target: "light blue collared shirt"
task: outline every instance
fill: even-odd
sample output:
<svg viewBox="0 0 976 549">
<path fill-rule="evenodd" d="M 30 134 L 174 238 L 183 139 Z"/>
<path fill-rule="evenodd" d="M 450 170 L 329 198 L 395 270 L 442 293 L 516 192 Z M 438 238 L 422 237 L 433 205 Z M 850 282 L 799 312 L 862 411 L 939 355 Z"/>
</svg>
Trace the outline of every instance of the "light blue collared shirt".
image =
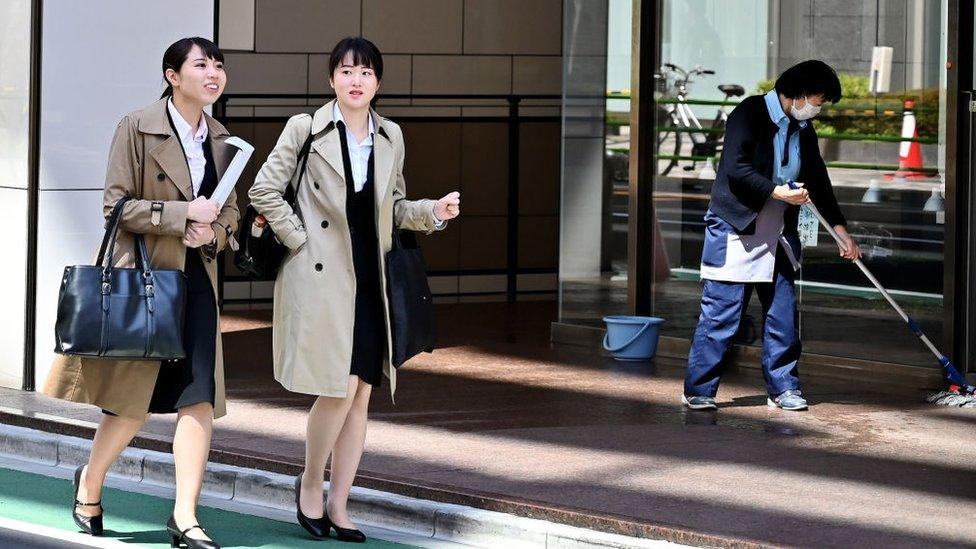
<svg viewBox="0 0 976 549">
<path fill-rule="evenodd" d="M 773 282 L 775 274 L 776 256 L 779 246 L 782 246 L 795 270 L 800 268 L 798 255 L 783 235 L 786 204 L 769 197 L 756 218 L 754 231 L 749 234 L 736 233 L 731 226 L 719 219 L 710 210 L 706 215 L 706 235 L 700 274 L 702 279 L 741 283 Z M 779 127 L 774 139 L 774 160 L 773 181 L 778 185 L 784 184 L 788 178 L 795 180 L 800 170 L 800 154 L 799 131 L 795 131 L 787 137 L 791 119 L 784 112 L 775 88 L 764 96 L 771 121 Z M 782 165 L 784 147 L 789 147 L 789 157 L 786 165 Z M 806 128 L 808 121 L 798 121 L 798 128 Z"/>
<path fill-rule="evenodd" d="M 800 153 L 799 131 L 794 131 L 789 137 L 789 160 L 786 166 L 782 165 L 783 154 L 790 122 L 790 117 L 785 113 L 779 100 L 778 92 L 774 88 L 764 96 L 771 121 L 778 126 L 779 130 L 774 137 L 774 152 L 775 156 L 773 180 L 778 185 L 785 184 L 787 180 L 796 180 L 800 171 L 801 160 Z M 807 126 L 808 121 L 799 121 L 798 125 L 801 130 Z"/>
</svg>

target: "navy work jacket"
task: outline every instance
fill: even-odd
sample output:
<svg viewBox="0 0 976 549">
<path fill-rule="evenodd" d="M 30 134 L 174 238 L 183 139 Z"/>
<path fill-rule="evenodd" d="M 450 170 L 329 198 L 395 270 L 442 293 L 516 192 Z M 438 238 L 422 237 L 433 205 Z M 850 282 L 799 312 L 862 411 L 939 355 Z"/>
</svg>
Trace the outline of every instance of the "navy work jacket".
<svg viewBox="0 0 976 549">
<path fill-rule="evenodd" d="M 712 190 L 709 209 L 741 233 L 752 233 L 756 218 L 776 185 L 772 180 L 775 162 L 774 137 L 779 128 L 771 121 L 764 97 L 760 95 L 746 98 L 730 113 L 726 128 L 722 156 Z M 834 194 L 824 162 L 820 153 L 817 136 L 813 124 L 807 124 L 805 128 L 799 130 L 801 167 L 797 181 L 804 183 L 812 200 L 831 226 L 847 225 Z M 799 207 L 791 205 L 786 209 L 784 235 L 797 235 Z"/>
</svg>

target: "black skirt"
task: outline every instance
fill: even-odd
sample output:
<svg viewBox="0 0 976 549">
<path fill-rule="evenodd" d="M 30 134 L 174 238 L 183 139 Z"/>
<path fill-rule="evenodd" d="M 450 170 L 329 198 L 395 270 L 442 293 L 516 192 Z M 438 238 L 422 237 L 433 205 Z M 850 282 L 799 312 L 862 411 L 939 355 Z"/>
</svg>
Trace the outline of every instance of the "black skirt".
<svg viewBox="0 0 976 549">
<path fill-rule="evenodd" d="M 187 248 L 185 272 L 187 276 L 185 319 L 183 333 L 186 359 L 162 362 L 149 407 L 149 413 L 175 413 L 179 408 L 204 402 L 215 403 L 215 373 L 217 317 L 215 300 L 212 287 L 198 249 Z"/>
<path fill-rule="evenodd" d="M 356 192 L 350 184 L 347 192 L 351 193 L 347 207 L 356 281 L 355 314 L 353 338 L 353 348 L 350 369 L 350 373 L 359 377 L 362 381 L 375 387 L 380 387 L 383 375 L 383 361 L 387 354 L 386 323 L 381 285 L 381 270 L 378 253 L 378 242 L 375 218 L 374 180 L 373 159 L 371 154 L 367 179 L 362 191 Z"/>
<path fill-rule="evenodd" d="M 378 285 L 374 287 L 357 288 L 355 307 L 355 318 L 353 338 L 353 349 L 350 369 L 350 373 L 359 377 L 362 381 L 375 387 L 380 387 L 383 375 L 383 362 L 387 352 L 385 322 L 382 308 L 384 304 L 374 295 L 379 296 L 379 290 Z"/>
</svg>

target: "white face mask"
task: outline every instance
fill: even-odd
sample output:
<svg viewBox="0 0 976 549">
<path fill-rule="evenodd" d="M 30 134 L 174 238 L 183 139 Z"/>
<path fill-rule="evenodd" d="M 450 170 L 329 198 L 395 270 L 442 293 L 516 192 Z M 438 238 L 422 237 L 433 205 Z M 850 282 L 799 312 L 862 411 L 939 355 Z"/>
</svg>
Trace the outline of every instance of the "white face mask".
<svg viewBox="0 0 976 549">
<path fill-rule="evenodd" d="M 791 114 L 794 119 L 801 121 L 810 119 L 818 115 L 821 111 L 821 107 L 813 105 L 807 97 L 805 104 L 801 109 L 796 109 L 795 102 L 790 108 Z"/>
</svg>

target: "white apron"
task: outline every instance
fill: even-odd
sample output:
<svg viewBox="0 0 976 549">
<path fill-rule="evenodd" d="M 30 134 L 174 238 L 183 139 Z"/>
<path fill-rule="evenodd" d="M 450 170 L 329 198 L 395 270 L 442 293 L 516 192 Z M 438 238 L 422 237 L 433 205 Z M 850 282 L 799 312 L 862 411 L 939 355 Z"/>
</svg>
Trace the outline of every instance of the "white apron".
<svg viewBox="0 0 976 549">
<path fill-rule="evenodd" d="M 755 232 L 751 234 L 737 234 L 732 227 L 710 212 L 706 216 L 706 227 L 705 246 L 700 269 L 701 279 L 740 283 L 773 282 L 777 250 L 781 245 L 795 270 L 799 270 L 800 264 L 798 254 L 783 235 L 784 215 L 788 204 L 772 198 L 767 200 L 755 223 Z M 724 262 L 722 257 L 724 247 Z"/>
</svg>

